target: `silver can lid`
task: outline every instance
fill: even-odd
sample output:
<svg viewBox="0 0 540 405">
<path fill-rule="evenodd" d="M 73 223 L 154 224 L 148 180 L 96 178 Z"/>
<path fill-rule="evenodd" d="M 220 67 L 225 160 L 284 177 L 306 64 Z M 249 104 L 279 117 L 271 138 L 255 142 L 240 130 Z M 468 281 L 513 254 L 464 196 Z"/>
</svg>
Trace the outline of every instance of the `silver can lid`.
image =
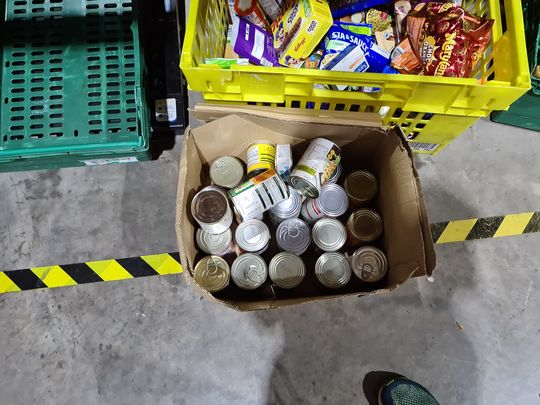
<svg viewBox="0 0 540 405">
<path fill-rule="evenodd" d="M 219 187 L 213 186 L 207 186 L 197 193 L 194 197 L 191 204 L 191 211 L 194 218 L 198 221 L 207 224 L 213 224 L 218 222 L 226 215 L 229 205 L 226 194 Z"/>
<path fill-rule="evenodd" d="M 341 163 L 339 163 L 336 168 L 333 174 L 327 181 L 328 183 L 332 183 L 336 184 L 339 180 L 340 177 L 342 173 L 342 167 Z"/>
<path fill-rule="evenodd" d="M 293 218 L 281 222 L 276 231 L 276 237 L 278 246 L 285 251 L 300 255 L 304 253 L 309 247 L 311 240 L 311 234 L 310 227 L 302 220 L 297 218 Z"/>
<path fill-rule="evenodd" d="M 220 234 L 211 234 L 199 228 L 196 233 L 196 242 L 199 248 L 204 252 L 211 255 L 222 255 L 228 252 L 231 246 L 232 242 L 232 233 L 231 228 L 224 232 Z"/>
<path fill-rule="evenodd" d="M 231 277 L 233 281 L 239 288 L 247 290 L 253 290 L 261 286 L 266 281 L 268 274 L 267 266 L 264 260 L 258 255 L 247 253 L 236 258 L 232 265 L 231 273 Z"/>
<path fill-rule="evenodd" d="M 270 238 L 270 233 L 266 224 L 260 220 L 256 219 L 250 219 L 239 224 L 235 232 L 235 239 L 237 244 L 243 251 L 250 252 L 258 252 L 264 249 L 268 245 Z"/>
<path fill-rule="evenodd" d="M 315 265 L 315 274 L 320 283 L 329 288 L 337 289 L 345 286 L 350 280 L 352 272 L 349 263 L 344 255 L 340 253 L 335 252 L 331 253 L 325 253 L 319 257 Z"/>
<path fill-rule="evenodd" d="M 269 265 L 269 276 L 273 283 L 280 288 L 289 289 L 296 287 L 303 281 L 306 273 L 306 268 L 302 259 L 298 256 L 289 252 L 282 252 L 273 257 Z"/>
<path fill-rule="evenodd" d="M 223 156 L 213 161 L 210 166 L 210 177 L 214 184 L 227 188 L 233 188 L 240 184 L 244 176 L 244 168 L 242 162 L 234 156 Z"/>
<path fill-rule="evenodd" d="M 197 263 L 194 269 L 194 278 L 197 284 L 209 292 L 216 292 L 222 290 L 229 284 L 230 276 L 230 268 L 226 261 L 220 257 L 216 256 L 206 256 Z"/>
<path fill-rule="evenodd" d="M 351 264 L 352 270 L 359 279 L 365 282 L 378 282 L 386 275 L 388 268 L 388 263 L 386 255 L 380 250 L 371 246 L 366 246 L 356 250 L 352 257 Z"/>
<path fill-rule="evenodd" d="M 296 190 L 289 186 L 289 198 L 279 203 L 271 208 L 270 211 L 276 216 L 280 218 L 289 218 L 298 217 L 300 213 L 302 206 L 302 195 Z"/>
<path fill-rule="evenodd" d="M 345 245 L 347 238 L 347 232 L 345 227 L 339 220 L 331 218 L 322 218 L 316 222 L 312 229 L 312 237 L 315 244 L 321 249 L 328 252 L 334 252 L 339 250 Z"/>
<path fill-rule="evenodd" d="M 330 217 L 338 217 L 344 214 L 347 210 L 349 206 L 349 202 L 347 194 L 341 186 L 331 183 L 327 183 L 322 186 L 319 196 L 317 199 L 317 205 L 324 215 Z"/>
</svg>

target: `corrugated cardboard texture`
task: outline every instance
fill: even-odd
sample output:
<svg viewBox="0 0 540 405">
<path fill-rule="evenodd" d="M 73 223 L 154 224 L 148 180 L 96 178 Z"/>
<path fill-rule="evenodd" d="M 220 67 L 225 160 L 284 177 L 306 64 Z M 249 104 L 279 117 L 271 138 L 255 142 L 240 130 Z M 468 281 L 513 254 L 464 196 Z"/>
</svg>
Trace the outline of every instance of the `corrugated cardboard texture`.
<svg viewBox="0 0 540 405">
<path fill-rule="evenodd" d="M 197 250 L 194 237 L 196 227 L 190 212 L 190 203 L 197 191 L 210 183 L 208 175 L 208 163 L 222 155 L 232 155 L 244 160 L 247 147 L 255 140 L 266 140 L 276 143 L 290 143 L 294 145 L 295 155 L 300 155 L 312 139 L 322 137 L 330 139 L 342 147 L 345 172 L 359 168 L 372 170 L 379 179 L 380 191 L 373 207 L 382 214 L 385 229 L 383 239 L 378 245 L 386 251 L 389 262 L 388 276 L 381 282 L 373 285 L 366 285 L 355 278 L 342 290 L 330 291 L 318 285 L 313 274 L 313 266 L 316 256 L 312 254 L 304 255 L 308 271 L 306 279 L 299 288 L 287 291 L 267 285 L 253 292 L 242 291 L 233 285 L 213 296 L 196 286 L 204 296 L 213 298 L 230 307 L 241 310 L 253 310 L 266 309 L 344 295 L 362 295 L 392 290 L 412 277 L 431 274 L 435 266 L 435 257 L 420 186 L 410 150 L 405 141 L 397 132 L 361 126 L 341 125 L 330 119 L 328 123 L 313 122 L 309 116 L 280 117 L 272 113 L 272 118 L 263 115 L 229 115 L 187 132 L 180 167 L 176 221 L 176 226 L 183 269 L 187 278 L 191 279 L 194 265 L 202 256 Z"/>
</svg>

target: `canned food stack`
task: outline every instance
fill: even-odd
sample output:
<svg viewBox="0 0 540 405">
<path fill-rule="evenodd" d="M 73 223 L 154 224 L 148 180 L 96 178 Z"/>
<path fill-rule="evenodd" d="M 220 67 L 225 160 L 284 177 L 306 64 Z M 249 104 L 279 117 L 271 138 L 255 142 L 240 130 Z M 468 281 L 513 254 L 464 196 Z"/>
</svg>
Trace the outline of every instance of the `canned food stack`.
<svg viewBox="0 0 540 405">
<path fill-rule="evenodd" d="M 328 293 L 346 288 L 351 283 L 363 283 L 367 289 L 379 287 L 387 273 L 388 262 L 382 246 L 383 218 L 373 209 L 379 188 L 377 178 L 372 172 L 364 170 L 347 171 L 348 163 L 343 161 L 340 147 L 329 139 L 317 138 L 311 141 L 303 153 L 291 145 L 277 145 L 267 141 L 256 141 L 246 148 L 245 163 L 235 156 L 222 156 L 210 163 L 209 171 L 211 183 L 200 190 L 191 201 L 191 214 L 199 226 L 195 234 L 196 243 L 200 251 L 199 259 L 194 269 L 194 279 L 201 287 L 214 294 L 230 289 L 250 291 L 267 288 L 272 292 L 300 290 L 304 286 L 315 287 Z M 293 155 L 295 151 L 302 157 L 293 166 Z M 351 166 L 357 167 L 358 162 L 351 162 Z"/>
</svg>

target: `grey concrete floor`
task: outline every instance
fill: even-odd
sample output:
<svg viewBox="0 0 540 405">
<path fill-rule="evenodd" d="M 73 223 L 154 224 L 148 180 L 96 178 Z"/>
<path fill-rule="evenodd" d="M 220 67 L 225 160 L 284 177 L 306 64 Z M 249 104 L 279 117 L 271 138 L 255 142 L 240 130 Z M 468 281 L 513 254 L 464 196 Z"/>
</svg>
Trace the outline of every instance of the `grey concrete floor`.
<svg viewBox="0 0 540 405">
<path fill-rule="evenodd" d="M 260 313 L 240 314 L 203 299 L 177 275 L 4 295 L 0 296 L 0 404 L 13 404 L 366 404 L 361 383 L 368 372 L 385 370 L 404 374 L 426 385 L 443 404 L 538 404 L 540 392 L 540 233 L 523 236 L 437 246 L 438 266 L 433 283 L 418 278 L 392 293 L 372 297 L 343 299 Z M 137 164 L 0 175 L 0 269 L 10 269 L 175 251 L 174 211 L 180 139 L 174 149 L 164 153 L 157 161 Z M 481 121 L 437 157 L 417 157 L 431 222 L 540 210 L 540 134 Z"/>
</svg>

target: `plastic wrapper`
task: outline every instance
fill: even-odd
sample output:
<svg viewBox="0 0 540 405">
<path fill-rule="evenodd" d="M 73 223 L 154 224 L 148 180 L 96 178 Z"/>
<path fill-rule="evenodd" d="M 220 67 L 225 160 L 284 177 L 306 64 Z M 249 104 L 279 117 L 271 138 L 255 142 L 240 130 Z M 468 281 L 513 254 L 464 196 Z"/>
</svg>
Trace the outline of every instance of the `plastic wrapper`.
<svg viewBox="0 0 540 405">
<path fill-rule="evenodd" d="M 370 8 L 380 6 L 386 4 L 390 4 L 393 0 L 333 0 L 330 2 L 330 6 L 332 13 L 332 17 L 336 20 L 342 17 L 348 16 L 361 11 L 366 10 Z"/>
<path fill-rule="evenodd" d="M 277 55 L 277 51 L 273 48 L 273 37 L 261 28 L 255 25 L 250 23 L 244 18 L 236 18 L 233 23 L 231 35 L 231 44 L 235 52 L 242 58 L 246 58 L 252 63 L 256 65 L 271 66 L 279 66 Z"/>
<path fill-rule="evenodd" d="M 284 0 L 258 0 L 258 2 L 270 20 L 272 22 L 276 20 L 278 16 L 281 12 L 285 2 Z"/>
<path fill-rule="evenodd" d="M 412 7 L 410 0 L 398 0 L 394 2 L 395 29 L 398 42 L 405 36 L 406 31 L 406 27 L 405 20 Z"/>
<path fill-rule="evenodd" d="M 399 72 L 409 74 L 418 74 L 422 72 L 422 62 L 416 55 L 412 48 L 409 38 L 405 38 L 399 45 L 394 48 L 391 55 L 391 66 L 398 70 Z"/>
<path fill-rule="evenodd" d="M 234 11 L 237 15 L 246 19 L 250 23 L 262 28 L 268 32 L 271 32 L 271 27 L 266 15 L 263 9 L 257 0 L 234 0 Z"/>
</svg>

